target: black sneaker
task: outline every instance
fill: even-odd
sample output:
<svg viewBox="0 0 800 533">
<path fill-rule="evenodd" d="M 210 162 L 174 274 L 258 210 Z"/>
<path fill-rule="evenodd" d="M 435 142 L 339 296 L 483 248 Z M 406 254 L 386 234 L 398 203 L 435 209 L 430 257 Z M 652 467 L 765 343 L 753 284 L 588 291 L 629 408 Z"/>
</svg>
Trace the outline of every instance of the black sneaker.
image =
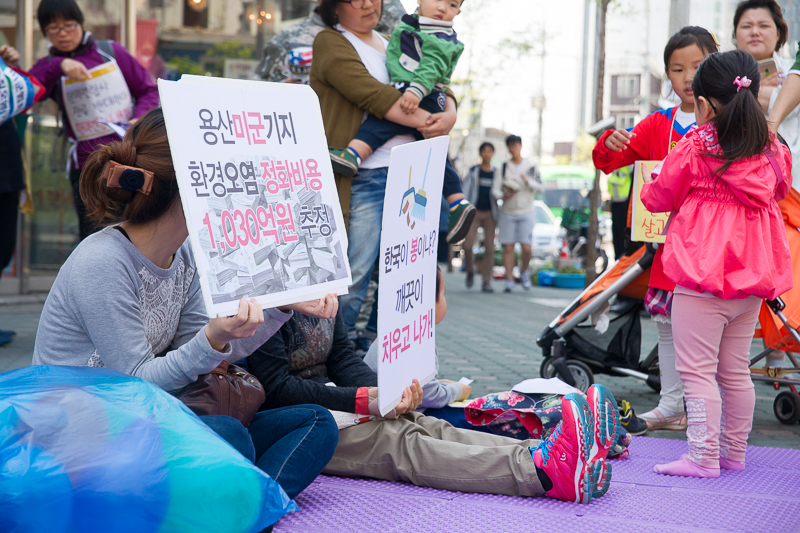
<svg viewBox="0 0 800 533">
<path fill-rule="evenodd" d="M 474 284 L 474 279 L 475 275 L 474 271 L 471 271 L 467 273 L 466 280 L 466 287 L 471 289 Z"/>
<path fill-rule="evenodd" d="M 620 423 L 630 435 L 636 436 L 643 435 L 647 432 L 647 425 L 645 421 L 640 418 L 636 417 L 635 413 L 629 402 L 626 400 L 622 400 L 618 403 L 620 414 Z"/>
<path fill-rule="evenodd" d="M 477 212 L 475 207 L 463 198 L 460 203 L 450 210 L 448 218 L 448 233 L 446 237 L 446 241 L 451 244 L 456 244 L 464 239 L 468 232 Z"/>
</svg>

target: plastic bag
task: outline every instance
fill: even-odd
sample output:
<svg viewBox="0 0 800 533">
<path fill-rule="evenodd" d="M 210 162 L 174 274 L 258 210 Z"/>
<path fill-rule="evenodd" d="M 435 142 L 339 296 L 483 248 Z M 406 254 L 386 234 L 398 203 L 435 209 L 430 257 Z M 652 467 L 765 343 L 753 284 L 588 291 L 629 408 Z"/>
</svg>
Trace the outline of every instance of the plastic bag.
<svg viewBox="0 0 800 533">
<path fill-rule="evenodd" d="M 51 366 L 35 366 L 0 374 L 0 530 L 4 533 L 109 533 L 258 532 L 297 507 L 273 479 L 247 460 L 176 399 L 153 384 L 109 369 Z"/>
</svg>

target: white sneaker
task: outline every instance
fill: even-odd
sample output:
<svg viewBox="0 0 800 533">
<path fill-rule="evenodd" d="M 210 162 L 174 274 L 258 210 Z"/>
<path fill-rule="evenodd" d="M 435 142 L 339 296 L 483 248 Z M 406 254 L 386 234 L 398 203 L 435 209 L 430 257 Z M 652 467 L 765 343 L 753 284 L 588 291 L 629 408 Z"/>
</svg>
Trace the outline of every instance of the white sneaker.
<svg viewBox="0 0 800 533">
<path fill-rule="evenodd" d="M 515 283 L 513 280 L 506 280 L 504 291 L 505 293 L 509 293 L 513 292 L 513 290 Z"/>
<path fill-rule="evenodd" d="M 520 274 L 522 282 L 522 286 L 525 290 L 529 290 L 532 286 L 532 283 L 530 274 L 526 271 L 525 271 Z"/>
</svg>

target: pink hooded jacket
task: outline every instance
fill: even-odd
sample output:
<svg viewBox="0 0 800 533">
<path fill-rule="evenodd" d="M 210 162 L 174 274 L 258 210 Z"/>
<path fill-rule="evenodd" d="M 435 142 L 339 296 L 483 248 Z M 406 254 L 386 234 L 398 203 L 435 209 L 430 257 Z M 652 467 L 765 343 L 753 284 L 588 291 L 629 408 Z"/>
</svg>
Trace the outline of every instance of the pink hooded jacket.
<svg viewBox="0 0 800 533">
<path fill-rule="evenodd" d="M 718 178 L 714 170 L 722 164 L 722 160 L 700 155 L 704 153 L 721 153 L 714 124 L 707 123 L 683 138 L 665 160 L 658 178 L 643 186 L 642 201 L 650 212 L 674 212 L 668 232 L 663 261 L 665 275 L 678 285 L 700 292 L 707 291 L 722 299 L 739 299 L 754 296 L 771 300 L 793 287 L 791 258 L 783 221 L 777 202 L 785 197 L 792 185 L 790 150 L 772 138 L 772 146 L 783 180 L 780 184 L 767 155 L 760 155 L 736 161 Z"/>
</svg>

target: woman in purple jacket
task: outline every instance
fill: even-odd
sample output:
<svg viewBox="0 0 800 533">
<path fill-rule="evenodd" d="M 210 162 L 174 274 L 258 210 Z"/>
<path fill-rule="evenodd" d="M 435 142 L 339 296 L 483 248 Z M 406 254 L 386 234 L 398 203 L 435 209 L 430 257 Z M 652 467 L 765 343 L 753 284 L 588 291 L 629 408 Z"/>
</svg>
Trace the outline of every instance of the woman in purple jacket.
<svg viewBox="0 0 800 533">
<path fill-rule="evenodd" d="M 37 16 L 40 27 L 51 43 L 48 56 L 37 61 L 29 72 L 39 80 L 46 89 L 45 97 L 55 100 L 62 113 L 65 131 L 73 146 L 67 168 L 72 186 L 74 200 L 79 220 L 80 239 L 82 240 L 96 229 L 86 216 L 86 211 L 78 190 L 78 185 L 81 171 L 90 153 L 99 147 L 119 139 L 116 133 L 78 142 L 62 102 L 61 81 L 63 77 L 79 81 L 88 78 L 90 68 L 115 60 L 126 83 L 134 104 L 131 123 L 159 105 L 158 89 L 147 71 L 124 47 L 113 41 L 108 42 L 109 47 L 100 47 L 92 34 L 83 28 L 83 15 L 75 0 L 42 0 L 38 7 Z"/>
</svg>

